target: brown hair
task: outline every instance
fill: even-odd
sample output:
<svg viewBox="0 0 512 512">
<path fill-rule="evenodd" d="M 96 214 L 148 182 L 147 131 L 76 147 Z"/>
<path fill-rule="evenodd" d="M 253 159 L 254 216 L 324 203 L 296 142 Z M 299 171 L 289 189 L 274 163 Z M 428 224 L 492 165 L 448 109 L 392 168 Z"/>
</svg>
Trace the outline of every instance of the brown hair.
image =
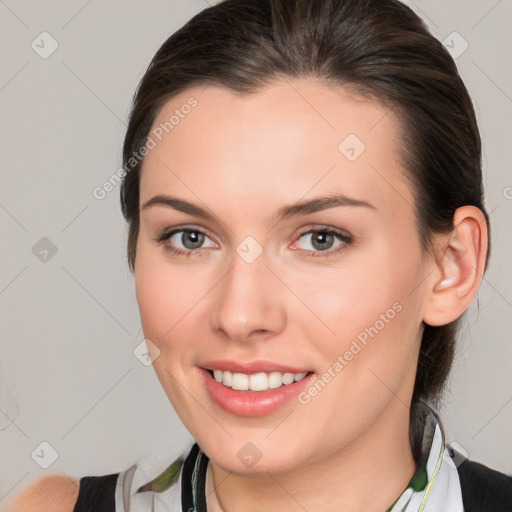
<svg viewBox="0 0 512 512">
<path fill-rule="evenodd" d="M 133 272 L 139 226 L 139 186 L 142 161 L 129 168 L 129 160 L 145 143 L 156 115 L 169 99 L 192 85 L 205 84 L 221 86 L 241 94 L 253 94 L 279 77 L 313 77 L 325 83 L 348 88 L 353 92 L 371 97 L 393 109 L 400 121 L 401 155 L 415 200 L 415 213 L 419 238 L 425 254 L 433 251 L 432 234 L 452 232 L 454 211 L 460 206 L 473 205 L 481 209 L 489 226 L 488 215 L 483 205 L 481 158 L 481 142 L 472 102 L 450 55 L 414 12 L 397 0 L 225 0 L 200 12 L 166 40 L 154 56 L 136 91 L 123 148 L 123 164 L 127 172 L 121 187 L 121 203 L 124 216 L 129 224 L 128 261 Z M 436 327 L 425 325 L 412 400 L 438 401 L 451 367 L 460 318 L 446 325 Z"/>
</svg>

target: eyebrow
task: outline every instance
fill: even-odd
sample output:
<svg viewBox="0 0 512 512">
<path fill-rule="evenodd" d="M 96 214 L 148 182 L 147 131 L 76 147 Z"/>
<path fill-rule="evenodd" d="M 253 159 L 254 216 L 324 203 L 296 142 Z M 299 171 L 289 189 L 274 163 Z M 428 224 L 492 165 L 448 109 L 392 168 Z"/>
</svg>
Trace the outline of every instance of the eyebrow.
<svg viewBox="0 0 512 512">
<path fill-rule="evenodd" d="M 378 210 L 375 206 L 365 201 L 348 197 L 342 194 L 330 194 L 330 195 L 297 202 L 280 208 L 273 216 L 273 220 L 277 222 L 297 216 L 303 216 L 331 208 L 340 206 L 359 207 L 366 207 L 371 209 Z M 182 199 L 166 195 L 156 195 L 150 199 L 141 206 L 141 210 L 145 210 L 153 206 L 157 205 L 169 207 L 187 214 L 210 220 L 217 220 L 216 216 L 199 206 Z"/>
</svg>

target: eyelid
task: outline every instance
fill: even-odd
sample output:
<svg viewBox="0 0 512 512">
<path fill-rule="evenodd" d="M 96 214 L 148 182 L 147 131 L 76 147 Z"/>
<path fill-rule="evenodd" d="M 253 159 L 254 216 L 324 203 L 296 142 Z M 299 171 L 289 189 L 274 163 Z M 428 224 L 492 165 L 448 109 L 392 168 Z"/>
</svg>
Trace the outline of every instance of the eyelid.
<svg viewBox="0 0 512 512">
<path fill-rule="evenodd" d="M 297 238 L 301 237 L 312 232 L 332 232 L 337 234 L 348 239 L 352 239 L 354 237 L 350 233 L 343 229 L 328 225 L 316 224 L 312 224 L 302 229 L 298 235 Z"/>
<path fill-rule="evenodd" d="M 162 230 L 158 236 L 153 239 L 157 242 L 163 242 L 169 238 L 177 232 L 184 231 L 190 231 L 202 233 L 216 243 L 214 239 L 208 230 L 204 228 L 194 225 L 187 224 L 185 225 L 181 225 L 175 226 Z"/>
</svg>

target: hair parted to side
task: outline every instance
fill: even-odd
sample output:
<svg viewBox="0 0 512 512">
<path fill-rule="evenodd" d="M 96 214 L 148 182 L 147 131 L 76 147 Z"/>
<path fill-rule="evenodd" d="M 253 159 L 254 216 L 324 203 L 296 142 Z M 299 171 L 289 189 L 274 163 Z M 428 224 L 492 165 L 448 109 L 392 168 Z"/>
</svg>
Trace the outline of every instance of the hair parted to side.
<svg viewBox="0 0 512 512">
<path fill-rule="evenodd" d="M 136 91 L 123 148 L 123 165 L 127 171 L 121 187 L 122 213 L 129 224 L 128 261 L 133 272 L 139 228 L 139 189 L 142 161 L 130 168 L 128 164 L 131 156 L 145 144 L 154 121 L 161 108 L 174 96 L 189 87 L 201 84 L 221 86 L 241 94 L 255 93 L 279 78 L 314 77 L 324 84 L 346 88 L 351 92 L 372 98 L 389 107 L 400 121 L 401 159 L 415 199 L 415 212 L 418 234 L 424 254 L 433 253 L 432 234 L 452 232 L 454 211 L 460 206 L 473 205 L 481 209 L 489 226 L 489 218 L 483 204 L 480 136 L 472 103 L 451 56 L 412 10 L 397 0 L 225 0 L 200 12 L 166 40 L 154 56 Z M 460 318 L 439 328 L 425 325 L 422 339 L 413 400 L 439 401 L 452 364 Z"/>
</svg>

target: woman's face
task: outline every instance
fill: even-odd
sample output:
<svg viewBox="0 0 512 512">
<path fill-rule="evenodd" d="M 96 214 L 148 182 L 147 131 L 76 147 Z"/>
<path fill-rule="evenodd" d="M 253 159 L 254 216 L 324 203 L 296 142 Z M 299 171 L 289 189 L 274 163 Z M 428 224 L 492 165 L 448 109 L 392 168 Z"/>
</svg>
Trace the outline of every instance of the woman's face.
<svg viewBox="0 0 512 512">
<path fill-rule="evenodd" d="M 421 335 L 422 315 L 432 263 L 422 258 L 413 209 L 414 200 L 399 163 L 396 119 L 390 110 L 373 101 L 354 98 L 314 81 L 306 79 L 277 83 L 254 95 L 242 96 L 219 87 L 193 87 L 177 95 L 161 110 L 153 126 L 140 182 L 140 226 L 135 267 L 136 291 L 144 331 L 159 380 L 184 424 L 207 455 L 226 470 L 244 473 L 298 468 L 328 455 L 374 441 L 398 428 L 405 436 Z"/>
</svg>

